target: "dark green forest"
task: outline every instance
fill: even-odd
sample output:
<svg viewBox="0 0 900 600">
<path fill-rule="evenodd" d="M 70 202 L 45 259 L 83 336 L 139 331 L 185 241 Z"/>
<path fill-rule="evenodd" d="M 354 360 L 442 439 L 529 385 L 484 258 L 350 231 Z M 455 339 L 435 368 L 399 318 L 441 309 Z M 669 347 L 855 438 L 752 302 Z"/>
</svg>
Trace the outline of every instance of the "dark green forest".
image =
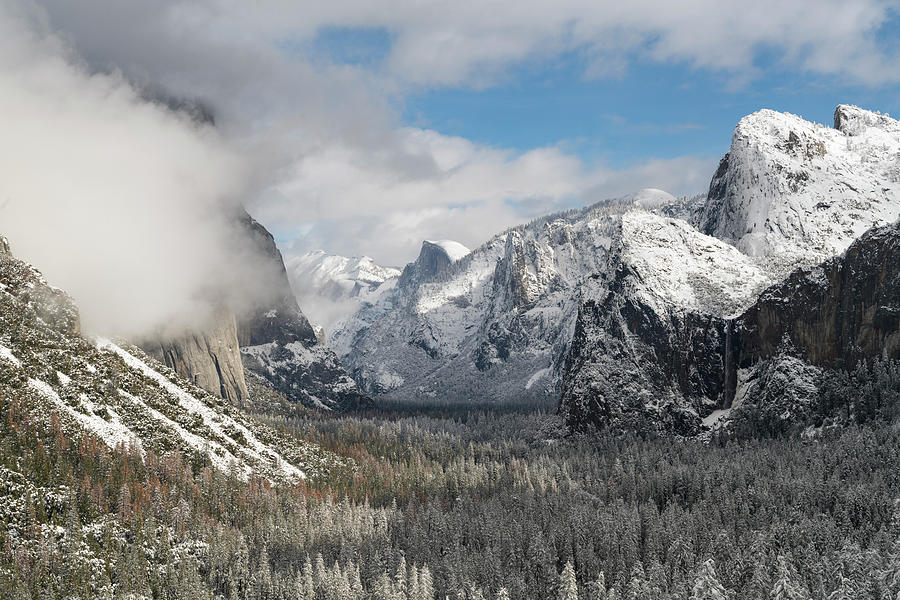
<svg viewBox="0 0 900 600">
<path fill-rule="evenodd" d="M 699 440 L 606 432 L 567 435 L 552 410 L 404 409 L 398 406 L 359 416 L 306 415 L 290 418 L 258 415 L 266 424 L 351 459 L 296 486 L 275 485 L 264 479 L 245 481 L 175 452 L 162 456 L 122 447 L 115 452 L 91 436 L 68 438 L 55 418 L 35 414 L 14 396 L 0 399 L 0 591 L 1 598 L 188 598 L 324 600 L 523 599 L 894 599 L 900 591 L 900 431 L 895 415 L 898 399 L 897 370 L 882 375 L 846 374 L 834 377 L 821 401 L 834 403 L 842 393 L 847 409 L 839 423 L 814 418 L 815 407 L 810 407 L 809 427 L 789 429 L 764 411 L 751 414 L 731 428 Z"/>
</svg>

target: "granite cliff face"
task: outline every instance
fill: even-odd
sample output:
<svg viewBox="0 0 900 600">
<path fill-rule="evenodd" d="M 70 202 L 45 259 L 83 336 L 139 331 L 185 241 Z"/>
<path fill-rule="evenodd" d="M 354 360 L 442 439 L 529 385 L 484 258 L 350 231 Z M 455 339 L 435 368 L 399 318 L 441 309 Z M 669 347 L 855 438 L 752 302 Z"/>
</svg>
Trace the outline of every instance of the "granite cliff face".
<svg viewBox="0 0 900 600">
<path fill-rule="evenodd" d="M 448 402 L 481 399 L 487 402 L 555 401 L 558 395 L 559 376 L 577 314 L 580 285 L 604 267 L 610 242 L 622 214 L 643 203 L 658 211 L 692 212 L 693 204 L 654 190 L 633 197 L 601 202 L 590 207 L 547 216 L 499 234 L 471 252 L 447 242 L 425 242 L 419 256 L 395 282 L 386 282 L 382 294 L 345 321 L 331 337 L 331 344 L 359 384 L 369 393 L 386 395 L 397 400 L 438 399 Z"/>
<path fill-rule="evenodd" d="M 898 359 L 900 299 L 897 252 L 900 193 L 895 175 L 900 139 L 900 127 L 892 118 L 843 105 L 836 110 L 834 130 L 807 123 L 794 116 L 762 111 L 740 121 L 731 148 L 712 180 L 706 203 L 693 219 L 701 232 L 684 223 L 668 223 L 682 233 L 673 236 L 662 223 L 651 224 L 646 216 L 626 216 L 609 261 L 586 290 L 566 364 L 560 410 L 574 429 L 606 426 L 672 430 L 691 435 L 725 417 L 732 408 L 764 402 L 778 402 L 786 415 L 794 398 L 811 403 L 825 375 L 835 369 L 852 369 L 861 359 Z"/>
<path fill-rule="evenodd" d="M 580 430 L 590 425 L 651 429 L 672 429 L 686 434 L 698 431 L 700 417 L 727 403 L 734 393 L 732 322 L 779 273 L 767 261 L 743 255 L 732 246 L 698 232 L 686 222 L 641 211 L 632 211 L 623 216 L 604 274 L 597 277 L 585 294 L 564 368 L 561 408 L 569 425 Z"/>
<path fill-rule="evenodd" d="M 900 222 L 871 230 L 850 246 L 844 254 L 815 267 L 798 269 L 783 281 L 766 290 L 752 307 L 735 321 L 737 361 L 739 368 L 748 368 L 758 361 L 775 355 L 785 340 L 803 357 L 812 364 L 851 368 L 860 360 L 877 358 L 900 359 Z"/>
<path fill-rule="evenodd" d="M 173 339 L 156 340 L 143 344 L 146 351 L 196 385 L 229 401 L 236 405 L 240 405 L 250 400 L 238 345 L 237 326 L 234 314 L 228 308 L 220 307 L 210 317 L 207 324 Z"/>
<path fill-rule="evenodd" d="M 360 392 L 332 352 L 321 344 L 313 328 L 298 306 L 289 282 L 283 260 L 272 235 L 245 212 L 237 217 L 240 235 L 234 244 L 247 255 L 245 262 L 255 267 L 246 282 L 238 282 L 239 286 L 250 287 L 254 293 L 223 294 L 207 323 L 174 338 L 145 342 L 143 346 L 162 362 L 208 391 L 239 405 L 255 406 L 249 393 L 244 368 L 257 373 L 289 402 L 315 408 L 344 410 L 369 406 L 372 402 Z"/>
</svg>

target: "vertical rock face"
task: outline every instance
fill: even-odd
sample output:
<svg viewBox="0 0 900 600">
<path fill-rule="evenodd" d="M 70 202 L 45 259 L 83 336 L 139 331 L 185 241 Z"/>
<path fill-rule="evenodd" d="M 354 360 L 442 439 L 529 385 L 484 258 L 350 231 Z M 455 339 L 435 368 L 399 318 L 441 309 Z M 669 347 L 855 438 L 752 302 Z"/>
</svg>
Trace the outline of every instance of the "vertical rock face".
<svg viewBox="0 0 900 600">
<path fill-rule="evenodd" d="M 208 323 L 175 338 L 147 342 L 143 346 L 160 360 L 206 390 L 239 404 L 252 404 L 243 368 L 255 371 L 290 402 L 325 409 L 347 409 L 369 406 L 371 401 L 359 391 L 332 351 L 322 346 L 313 328 L 298 306 L 290 286 L 282 257 L 271 234 L 245 212 L 237 216 L 239 237 L 234 243 L 245 255 L 243 262 L 253 267 L 245 282 L 238 282 L 239 292 L 224 295 L 224 304 L 217 307 Z"/>
<path fill-rule="evenodd" d="M 156 341 L 145 344 L 145 349 L 159 360 L 196 385 L 233 403 L 240 405 L 249 399 L 238 342 L 237 327 L 234 315 L 229 309 L 220 308 L 212 314 L 208 324 L 174 339 Z"/>
<path fill-rule="evenodd" d="M 695 220 L 703 233 L 673 221 L 666 226 L 643 217 L 625 217 L 609 261 L 581 306 L 565 368 L 560 408 L 571 427 L 633 427 L 695 433 L 737 405 L 772 404 L 775 414 L 792 414 L 790 403 L 814 402 L 822 379 L 834 369 L 852 369 L 861 359 L 900 359 L 900 170 L 900 125 L 888 116 L 843 105 L 835 111 L 835 130 L 807 123 L 795 116 L 763 111 L 741 120 L 731 146 L 712 179 L 707 200 Z"/>
<path fill-rule="evenodd" d="M 371 400 L 363 394 L 341 365 L 333 351 L 322 345 L 314 329 L 301 311 L 290 285 L 282 257 L 270 232 L 245 213 L 240 223 L 251 242 L 251 251 L 263 259 L 261 265 L 269 293 L 245 310 L 238 320 L 238 332 L 244 366 L 264 378 L 290 401 L 310 407 L 331 410 L 343 410 L 367 408 L 373 406 Z"/>
<path fill-rule="evenodd" d="M 575 332 L 565 364 L 561 408 L 570 427 L 608 426 L 648 429 L 671 429 L 688 435 L 699 430 L 701 416 L 730 402 L 735 384 L 732 355 L 732 328 L 730 317 L 740 313 L 773 278 L 763 262 L 744 255 L 726 243 L 701 234 L 685 222 L 637 210 L 622 216 L 620 229 L 610 253 L 605 276 L 599 277 L 579 311 Z"/>
<path fill-rule="evenodd" d="M 469 253 L 468 249 L 456 242 L 446 240 L 437 242 L 425 240 L 422 245 L 418 258 L 404 268 L 400 276 L 398 285 L 402 287 L 412 287 L 427 281 L 433 281 L 448 271 L 452 263 Z"/>
<path fill-rule="evenodd" d="M 782 282 L 766 290 L 754 305 L 735 322 L 739 334 L 738 363 L 741 368 L 750 367 L 758 361 L 775 355 L 784 340 L 789 340 L 792 347 L 814 365 L 830 365 L 851 369 L 859 360 L 880 357 L 900 360 L 900 222 L 867 232 L 842 255 L 815 267 L 798 269 Z"/>
<path fill-rule="evenodd" d="M 278 249 L 271 233 L 244 211 L 240 218 L 240 224 L 248 243 L 248 250 L 256 259 L 258 270 L 254 275 L 265 288 L 265 292 L 254 295 L 254 301 L 239 314 L 238 327 L 240 346 L 252 346 L 276 342 L 282 345 L 297 342 L 307 345 L 317 344 L 317 338 L 313 328 L 298 306 L 289 282 L 281 253 Z"/>
</svg>

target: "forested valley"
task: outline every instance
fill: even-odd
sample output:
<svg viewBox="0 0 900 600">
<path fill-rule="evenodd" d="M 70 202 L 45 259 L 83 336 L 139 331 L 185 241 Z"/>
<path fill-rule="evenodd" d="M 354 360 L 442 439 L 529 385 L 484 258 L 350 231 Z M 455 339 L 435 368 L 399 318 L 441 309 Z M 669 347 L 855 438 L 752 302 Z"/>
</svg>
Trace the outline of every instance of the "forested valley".
<svg viewBox="0 0 900 600">
<path fill-rule="evenodd" d="M 46 420 L 12 397 L 1 398 L 0 483 L 5 494 L 17 492 L 18 504 L 1 507 L 0 525 L 0 598 L 189 598 L 327 600 L 529 599 L 792 599 L 895 598 L 900 589 L 900 434 L 894 415 L 898 392 L 894 379 L 890 388 L 855 391 L 881 407 L 838 426 L 749 434 L 750 424 L 701 439 L 615 433 L 567 435 L 551 406 L 502 410 L 386 407 L 367 415 L 277 417 L 258 415 L 267 424 L 347 458 L 346 463 L 293 486 L 275 485 L 261 478 L 245 482 L 210 467 L 198 456 L 138 454 L 132 449 L 110 450 L 95 437 L 67 438 L 55 419 Z"/>
</svg>

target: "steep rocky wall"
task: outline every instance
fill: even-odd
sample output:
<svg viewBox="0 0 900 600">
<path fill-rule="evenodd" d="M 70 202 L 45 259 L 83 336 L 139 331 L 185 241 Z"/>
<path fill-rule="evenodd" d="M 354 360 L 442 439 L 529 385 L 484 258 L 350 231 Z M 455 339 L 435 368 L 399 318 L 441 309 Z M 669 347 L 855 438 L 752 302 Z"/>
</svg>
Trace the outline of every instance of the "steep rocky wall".
<svg viewBox="0 0 900 600">
<path fill-rule="evenodd" d="M 738 363 L 742 368 L 775 354 L 781 341 L 787 337 L 798 351 L 813 364 L 852 367 L 858 360 L 883 356 L 893 359 L 900 359 L 900 223 L 870 231 L 858 240 L 841 256 L 810 269 L 799 269 L 784 281 L 763 293 L 758 302 L 737 320 L 736 328 L 739 333 Z"/>
<path fill-rule="evenodd" d="M 734 319 L 682 310 L 671 310 L 662 316 L 634 292 L 635 275 L 622 266 L 615 273 L 604 296 L 586 301 L 579 312 L 575 335 L 567 358 L 560 408 L 571 428 L 615 426 L 673 430 L 687 435 L 699 431 L 700 421 L 714 410 L 731 408 L 738 391 L 738 371 L 758 367 L 770 360 L 784 361 L 786 351 L 801 363 L 815 367 L 852 369 L 859 360 L 877 358 L 900 359 L 900 223 L 871 230 L 851 245 L 844 254 L 812 268 L 802 267 L 761 293 L 755 303 Z"/>
<path fill-rule="evenodd" d="M 236 321 L 233 313 L 228 308 L 219 308 L 214 312 L 207 325 L 173 339 L 160 340 L 144 344 L 145 350 L 159 360 L 196 385 L 233 403 L 239 404 L 246 401 L 249 396 L 244 374 L 238 342 Z"/>
<path fill-rule="evenodd" d="M 255 372 L 291 402 L 322 408 L 354 408 L 368 406 L 370 401 L 360 393 L 331 351 L 321 345 L 312 327 L 298 306 L 289 282 L 282 257 L 273 237 L 264 227 L 243 211 L 235 217 L 238 234 L 234 242 L 236 251 L 243 254 L 242 263 L 253 268 L 244 274 L 246 280 L 237 282 L 238 293 L 225 288 L 221 301 L 206 324 L 178 336 L 143 343 L 145 349 L 180 374 L 210 392 L 240 405 L 250 404 L 244 368 Z"/>
</svg>

